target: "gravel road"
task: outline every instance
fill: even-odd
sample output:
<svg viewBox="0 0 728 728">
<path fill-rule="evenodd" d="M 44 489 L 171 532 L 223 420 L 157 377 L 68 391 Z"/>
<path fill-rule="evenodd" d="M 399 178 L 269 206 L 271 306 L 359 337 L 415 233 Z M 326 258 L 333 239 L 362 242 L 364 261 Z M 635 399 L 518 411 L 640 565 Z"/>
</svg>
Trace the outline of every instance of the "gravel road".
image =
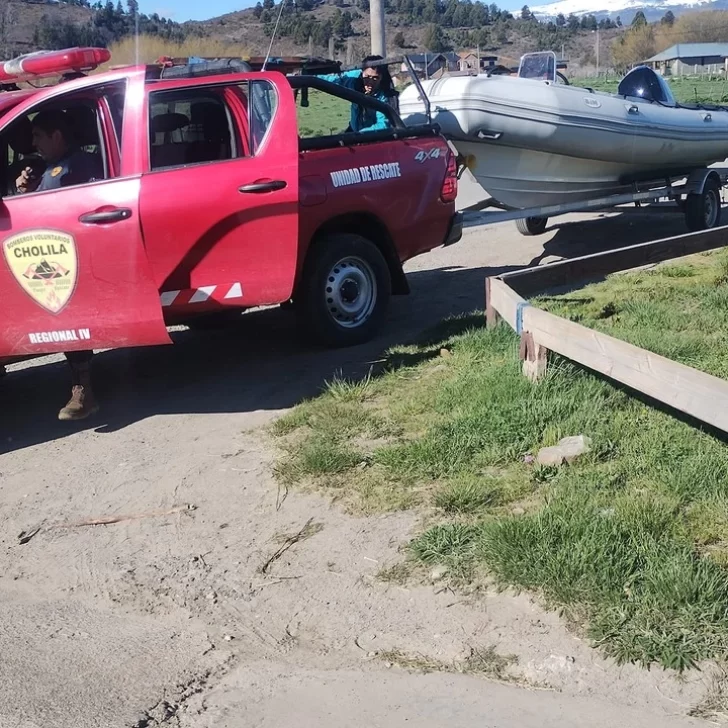
<svg viewBox="0 0 728 728">
<path fill-rule="evenodd" d="M 54 419 L 69 390 L 65 366 L 54 359 L 14 366 L 0 384 L 6 414 L 0 428 L 0 725 L 5 728 L 111 728 L 165 725 L 192 728 L 415 726 L 559 727 L 632 725 L 667 728 L 700 724 L 686 717 L 711 687 L 711 672 L 678 682 L 665 672 L 614 667 L 568 631 L 558 618 L 524 596 L 491 594 L 474 601 L 425 586 L 407 589 L 378 582 L 375 573 L 402 558 L 397 549 L 418 530 L 416 515 L 403 513 L 372 518 L 352 517 L 321 497 L 291 492 L 279 509 L 271 468 L 274 456 L 263 427 L 305 397 L 314 395 L 333 374 L 362 375 L 392 344 L 407 341 L 446 316 L 481 308 L 484 276 L 518 267 L 684 232 L 680 215 L 612 214 L 561 218 L 541 238 L 521 238 L 512 223 L 483 227 L 480 215 L 471 215 L 461 244 L 423 256 L 407 265 L 413 294 L 394 301 L 384 333 L 373 343 L 345 351 L 320 351 L 302 342 L 288 312 L 276 309 L 243 316 L 239 325 L 211 333 L 175 332 L 175 346 L 101 353 L 95 371 L 103 409 L 93 421 L 73 426 Z M 513 685 L 450 673 L 414 675 L 378 657 L 393 653 L 449 662 L 492 644 L 499 653 L 517 655 Z M 311 518 L 321 526 L 317 534 L 288 551 L 263 574 L 261 567 L 278 546 L 280 534 L 298 531 Z M 74 526 L 87 518 L 126 514 L 134 517 L 106 526 Z M 466 181 L 462 195 L 465 205 L 478 194 Z M 19 544 L 18 534 L 41 529 L 27 543 Z"/>
</svg>

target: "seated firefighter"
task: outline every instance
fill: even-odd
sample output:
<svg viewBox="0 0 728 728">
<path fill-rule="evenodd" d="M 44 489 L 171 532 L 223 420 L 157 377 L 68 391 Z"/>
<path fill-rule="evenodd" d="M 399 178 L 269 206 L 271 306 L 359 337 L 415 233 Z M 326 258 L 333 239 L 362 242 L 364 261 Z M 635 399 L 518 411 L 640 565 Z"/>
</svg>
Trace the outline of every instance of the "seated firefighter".
<svg viewBox="0 0 728 728">
<path fill-rule="evenodd" d="M 24 168 L 16 180 L 16 191 L 21 194 L 50 190 L 86 183 L 103 177 L 94 156 L 83 151 L 75 141 L 73 122 L 66 112 L 59 110 L 49 110 L 37 114 L 32 121 L 32 141 L 35 149 L 45 164 L 45 170 L 39 175 L 31 165 Z M 82 420 L 99 410 L 91 385 L 90 368 L 93 350 L 67 352 L 65 355 L 72 373 L 72 397 L 57 415 L 60 420 Z"/>
<path fill-rule="evenodd" d="M 72 121 L 66 112 L 59 110 L 50 110 L 38 113 L 32 120 L 32 144 L 46 165 L 43 175 L 38 176 L 30 165 L 25 168 L 16 181 L 17 192 L 22 193 L 50 190 L 89 182 L 102 177 L 94 156 L 83 151 L 75 141 Z"/>
</svg>

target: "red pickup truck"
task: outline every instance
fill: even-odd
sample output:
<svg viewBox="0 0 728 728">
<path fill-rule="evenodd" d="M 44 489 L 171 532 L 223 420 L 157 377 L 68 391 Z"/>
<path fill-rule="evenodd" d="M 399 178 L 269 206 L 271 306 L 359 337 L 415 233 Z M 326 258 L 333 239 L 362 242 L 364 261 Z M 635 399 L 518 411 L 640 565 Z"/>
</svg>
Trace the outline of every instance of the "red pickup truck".
<svg viewBox="0 0 728 728">
<path fill-rule="evenodd" d="M 459 241 L 463 226 L 454 204 L 457 191 L 456 159 L 435 126 L 406 127 L 392 107 L 313 76 L 287 76 L 278 71 L 253 72 L 228 61 L 128 67 L 84 75 L 109 57 L 99 48 L 35 54 L 0 66 L 0 152 L 2 173 L 0 211 L 0 363 L 50 353 L 171 343 L 166 325 L 193 322 L 201 315 L 292 302 L 317 340 L 336 346 L 359 343 L 371 337 L 382 321 L 390 294 L 408 293 L 402 262 L 431 249 Z M 33 146 L 32 120 L 39 111 L 63 110 L 80 148 L 94 157 L 99 171 L 95 178 L 43 191 L 18 193 L 15 179 L 28 166 L 41 173 L 46 169 Z M 310 90 L 348 102 L 373 105 L 389 117 L 391 129 L 367 133 L 298 134 L 296 97 Z M 64 81 L 45 88 L 14 89 L 13 82 L 66 73 Z"/>
</svg>

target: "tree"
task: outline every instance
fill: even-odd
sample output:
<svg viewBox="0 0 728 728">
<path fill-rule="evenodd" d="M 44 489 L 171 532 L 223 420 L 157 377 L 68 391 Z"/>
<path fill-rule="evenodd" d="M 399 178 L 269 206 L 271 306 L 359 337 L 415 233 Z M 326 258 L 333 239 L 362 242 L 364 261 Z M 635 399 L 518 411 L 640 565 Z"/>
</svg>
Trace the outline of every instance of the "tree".
<svg viewBox="0 0 728 728">
<path fill-rule="evenodd" d="M 638 10 L 635 15 L 631 23 L 631 28 L 637 28 L 642 27 L 648 25 L 646 17 L 642 10 Z"/>
<path fill-rule="evenodd" d="M 402 49 L 406 47 L 406 42 L 405 37 L 402 31 L 398 31 L 394 36 L 393 40 L 395 47 Z"/>
<path fill-rule="evenodd" d="M 447 51 L 451 48 L 441 27 L 437 24 L 431 23 L 426 27 L 422 43 L 427 50 L 433 52 L 443 52 Z"/>
<path fill-rule="evenodd" d="M 655 40 L 653 28 L 648 25 L 640 25 L 629 29 L 612 47 L 612 54 L 614 66 L 619 70 L 623 71 L 653 55 L 655 51 Z"/>
<path fill-rule="evenodd" d="M 259 20 L 263 12 L 263 8 L 262 3 L 258 2 L 255 7 L 254 12 L 255 17 Z"/>
<path fill-rule="evenodd" d="M 452 18 L 452 26 L 456 28 L 468 27 L 470 23 L 470 10 L 468 5 L 463 2 L 459 2 Z"/>
<path fill-rule="evenodd" d="M 351 23 L 352 21 L 352 17 L 348 10 L 343 12 L 340 12 L 334 21 L 333 29 L 335 34 L 342 38 L 345 38 L 354 35 L 354 31 Z"/>
<path fill-rule="evenodd" d="M 563 13 L 558 13 L 556 20 L 556 26 L 562 28 L 566 26 L 566 19 Z"/>
<path fill-rule="evenodd" d="M 617 16 L 615 23 L 618 28 L 621 28 L 623 24 L 622 23 L 620 16 Z"/>
<path fill-rule="evenodd" d="M 675 17 L 672 11 L 668 10 L 665 14 L 660 21 L 662 25 L 666 25 L 671 28 L 675 22 Z"/>
<path fill-rule="evenodd" d="M 520 14 L 521 19 L 526 21 L 534 19 L 533 18 L 533 16 L 528 5 L 524 5 L 521 10 L 521 16 Z"/>
<path fill-rule="evenodd" d="M 569 29 L 573 32 L 579 29 L 580 25 L 580 20 L 576 15 L 572 13 L 567 17 L 567 22 Z"/>
</svg>

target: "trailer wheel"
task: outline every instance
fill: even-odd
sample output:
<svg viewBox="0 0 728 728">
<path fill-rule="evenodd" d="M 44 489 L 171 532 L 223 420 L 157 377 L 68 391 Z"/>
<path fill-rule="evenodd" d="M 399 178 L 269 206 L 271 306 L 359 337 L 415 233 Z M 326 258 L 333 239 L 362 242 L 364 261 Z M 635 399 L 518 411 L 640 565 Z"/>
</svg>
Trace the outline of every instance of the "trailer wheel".
<svg viewBox="0 0 728 728">
<path fill-rule="evenodd" d="M 702 194 L 692 193 L 685 198 L 684 208 L 686 223 L 689 230 L 694 231 L 709 229 L 719 226 L 721 214 L 721 206 L 720 185 L 714 178 L 710 177 L 706 180 Z"/>
<path fill-rule="evenodd" d="M 382 323 L 391 293 L 391 276 L 386 260 L 375 244 L 360 235 L 339 233 L 327 236 L 314 244 L 308 255 L 299 289 L 294 302 L 304 325 L 318 342 L 335 347 L 351 346 L 368 341 Z"/>
<path fill-rule="evenodd" d="M 529 217 L 516 220 L 516 225 L 518 230 L 522 235 L 527 236 L 539 235 L 545 232 L 548 221 L 548 217 Z"/>
</svg>

